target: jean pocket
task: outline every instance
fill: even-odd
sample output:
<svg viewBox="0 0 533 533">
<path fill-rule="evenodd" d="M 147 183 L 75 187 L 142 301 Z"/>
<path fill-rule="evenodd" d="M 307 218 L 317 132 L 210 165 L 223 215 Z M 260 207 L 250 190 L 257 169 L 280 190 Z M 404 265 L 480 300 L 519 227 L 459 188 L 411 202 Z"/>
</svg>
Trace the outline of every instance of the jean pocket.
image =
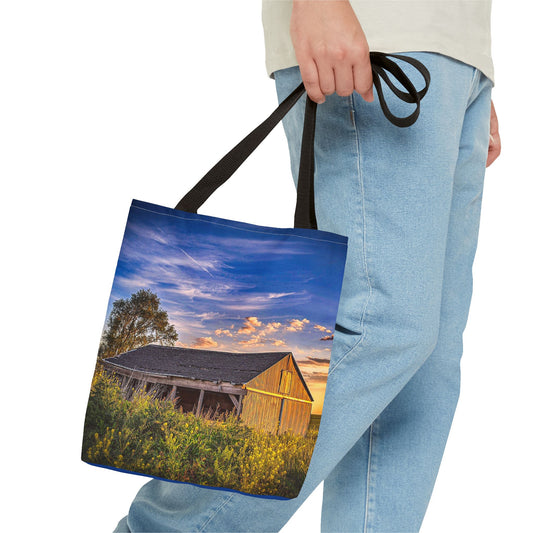
<svg viewBox="0 0 533 533">
<path fill-rule="evenodd" d="M 351 329 L 341 324 L 336 323 L 335 326 L 331 356 L 332 367 L 338 361 L 345 357 L 360 341 L 363 334 L 362 329 Z"/>
</svg>

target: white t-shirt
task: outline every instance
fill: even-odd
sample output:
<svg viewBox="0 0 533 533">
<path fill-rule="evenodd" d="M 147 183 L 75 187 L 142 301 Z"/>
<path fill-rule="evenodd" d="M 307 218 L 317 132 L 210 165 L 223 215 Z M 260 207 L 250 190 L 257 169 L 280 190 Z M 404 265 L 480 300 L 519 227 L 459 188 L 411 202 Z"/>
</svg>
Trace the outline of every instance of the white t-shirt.
<svg viewBox="0 0 533 533">
<path fill-rule="evenodd" d="M 437 52 L 449 56 L 478 68 L 494 83 L 494 71 L 491 53 L 491 0 L 350 0 L 351 5 L 364 31 L 371 51 L 390 52 L 424 51 Z M 262 0 L 262 19 L 265 43 L 266 69 L 269 77 L 273 78 L 272 71 L 298 65 L 290 35 L 290 20 L 292 9 L 292 0 Z"/>
</svg>

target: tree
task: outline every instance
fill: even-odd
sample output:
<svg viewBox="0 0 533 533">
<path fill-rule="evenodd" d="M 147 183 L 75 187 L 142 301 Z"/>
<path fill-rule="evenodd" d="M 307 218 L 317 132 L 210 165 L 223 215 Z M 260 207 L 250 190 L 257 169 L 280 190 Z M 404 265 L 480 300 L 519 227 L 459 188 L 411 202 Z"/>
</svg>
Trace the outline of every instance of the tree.
<svg viewBox="0 0 533 533">
<path fill-rule="evenodd" d="M 172 347 L 178 338 L 178 334 L 172 324 L 168 320 L 168 313 L 160 307 L 160 298 L 149 289 L 141 289 L 135 293 L 131 294 L 129 298 L 116 300 L 109 316 L 103 333 L 98 355 L 101 358 L 111 357 L 130 350 L 152 343 L 158 343 Z"/>
</svg>

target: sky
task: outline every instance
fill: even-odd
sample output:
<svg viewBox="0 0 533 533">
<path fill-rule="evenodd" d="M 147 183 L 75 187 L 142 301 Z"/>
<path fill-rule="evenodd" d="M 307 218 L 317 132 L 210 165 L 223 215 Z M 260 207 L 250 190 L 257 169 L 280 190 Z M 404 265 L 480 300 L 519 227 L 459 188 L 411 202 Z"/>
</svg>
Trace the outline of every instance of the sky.
<svg viewBox="0 0 533 533">
<path fill-rule="evenodd" d="M 133 205 L 130 211 L 107 310 L 106 322 L 115 300 L 128 297 L 140 289 L 149 289 L 158 295 L 161 306 L 167 313 L 179 336 L 175 346 L 234 352 L 292 352 L 313 396 L 313 413 L 321 414 L 347 246 L 334 242 L 295 235 L 290 229 L 272 228 L 241 223 L 231 225 L 231 221 L 197 214 L 180 217 L 180 211 L 155 212 Z"/>
</svg>

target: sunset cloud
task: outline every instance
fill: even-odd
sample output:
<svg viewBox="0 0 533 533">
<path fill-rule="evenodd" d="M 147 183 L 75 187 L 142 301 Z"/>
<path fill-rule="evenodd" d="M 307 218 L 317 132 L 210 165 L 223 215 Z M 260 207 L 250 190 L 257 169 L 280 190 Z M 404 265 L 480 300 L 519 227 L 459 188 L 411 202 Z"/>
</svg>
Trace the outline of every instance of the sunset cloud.
<svg viewBox="0 0 533 533">
<path fill-rule="evenodd" d="M 244 325 L 239 329 L 237 333 L 240 334 L 244 334 L 248 335 L 252 334 L 252 332 L 256 331 L 256 328 L 261 326 L 262 322 L 257 319 L 257 317 L 251 316 L 250 317 L 246 317 L 245 320 Z"/>
<path fill-rule="evenodd" d="M 219 328 L 215 329 L 214 334 L 218 337 L 225 337 L 234 338 L 238 335 L 245 335 L 250 337 L 249 339 L 237 341 L 239 345 L 246 346 L 264 346 L 269 345 L 279 347 L 287 347 L 287 343 L 285 339 L 279 337 L 278 333 L 283 330 L 283 323 L 274 321 L 266 323 L 256 316 L 250 316 L 245 318 L 244 322 L 235 332 L 235 324 L 231 324 L 225 328 Z M 305 323 L 309 322 L 306 318 L 301 321 L 297 321 L 296 326 L 302 328 Z M 294 320 L 289 321 L 294 323 Z"/>
<path fill-rule="evenodd" d="M 260 327 L 262 324 L 262 323 L 257 317 L 251 316 L 250 317 L 246 317 L 246 321 L 256 327 Z"/>
<path fill-rule="evenodd" d="M 303 375 L 308 385 L 317 384 L 321 384 L 326 383 L 328 378 L 328 374 L 326 373 L 315 373 L 307 374 L 307 373 Z"/>
<path fill-rule="evenodd" d="M 331 353 L 331 348 L 328 346 L 324 348 L 314 348 L 302 347 L 299 345 L 291 345 L 291 350 L 300 364 L 300 360 L 304 360 L 308 357 L 318 357 L 329 358 Z M 321 346 L 325 346 L 322 343 Z"/>
<path fill-rule="evenodd" d="M 198 337 L 192 345 L 193 348 L 211 348 L 216 347 L 218 346 L 218 342 L 216 341 L 211 337 Z"/>
<path fill-rule="evenodd" d="M 258 335 L 253 335 L 250 339 L 246 340 L 242 340 L 238 342 L 239 344 L 244 345 L 263 346 L 265 345 L 262 338 Z"/>
<path fill-rule="evenodd" d="M 311 321 L 305 318 L 301 320 L 297 319 L 293 319 L 289 321 L 290 326 L 286 326 L 286 331 L 296 332 L 301 330 L 305 327 L 303 326 Z"/>
<path fill-rule="evenodd" d="M 332 333 L 332 331 L 324 326 L 317 324 L 316 323 L 313 327 L 316 329 L 318 329 L 320 331 L 328 333 Z"/>
<path fill-rule="evenodd" d="M 307 358 L 307 362 L 310 364 L 322 366 L 323 365 L 329 365 L 331 359 L 327 358 L 315 357 L 310 356 L 308 357 Z"/>
<path fill-rule="evenodd" d="M 270 334 L 278 330 L 282 325 L 280 322 L 269 322 L 262 331 L 265 334 Z"/>
<path fill-rule="evenodd" d="M 333 340 L 334 336 L 333 333 L 332 335 L 326 336 L 320 338 L 320 341 L 326 341 Z"/>
<path fill-rule="evenodd" d="M 275 346 L 286 346 L 286 342 L 284 340 L 278 339 L 279 340 L 275 340 L 271 341 L 271 344 Z"/>
<path fill-rule="evenodd" d="M 233 333 L 228 329 L 217 329 L 216 328 L 215 333 L 217 336 L 221 336 L 224 335 L 229 337 L 233 337 Z"/>
</svg>

